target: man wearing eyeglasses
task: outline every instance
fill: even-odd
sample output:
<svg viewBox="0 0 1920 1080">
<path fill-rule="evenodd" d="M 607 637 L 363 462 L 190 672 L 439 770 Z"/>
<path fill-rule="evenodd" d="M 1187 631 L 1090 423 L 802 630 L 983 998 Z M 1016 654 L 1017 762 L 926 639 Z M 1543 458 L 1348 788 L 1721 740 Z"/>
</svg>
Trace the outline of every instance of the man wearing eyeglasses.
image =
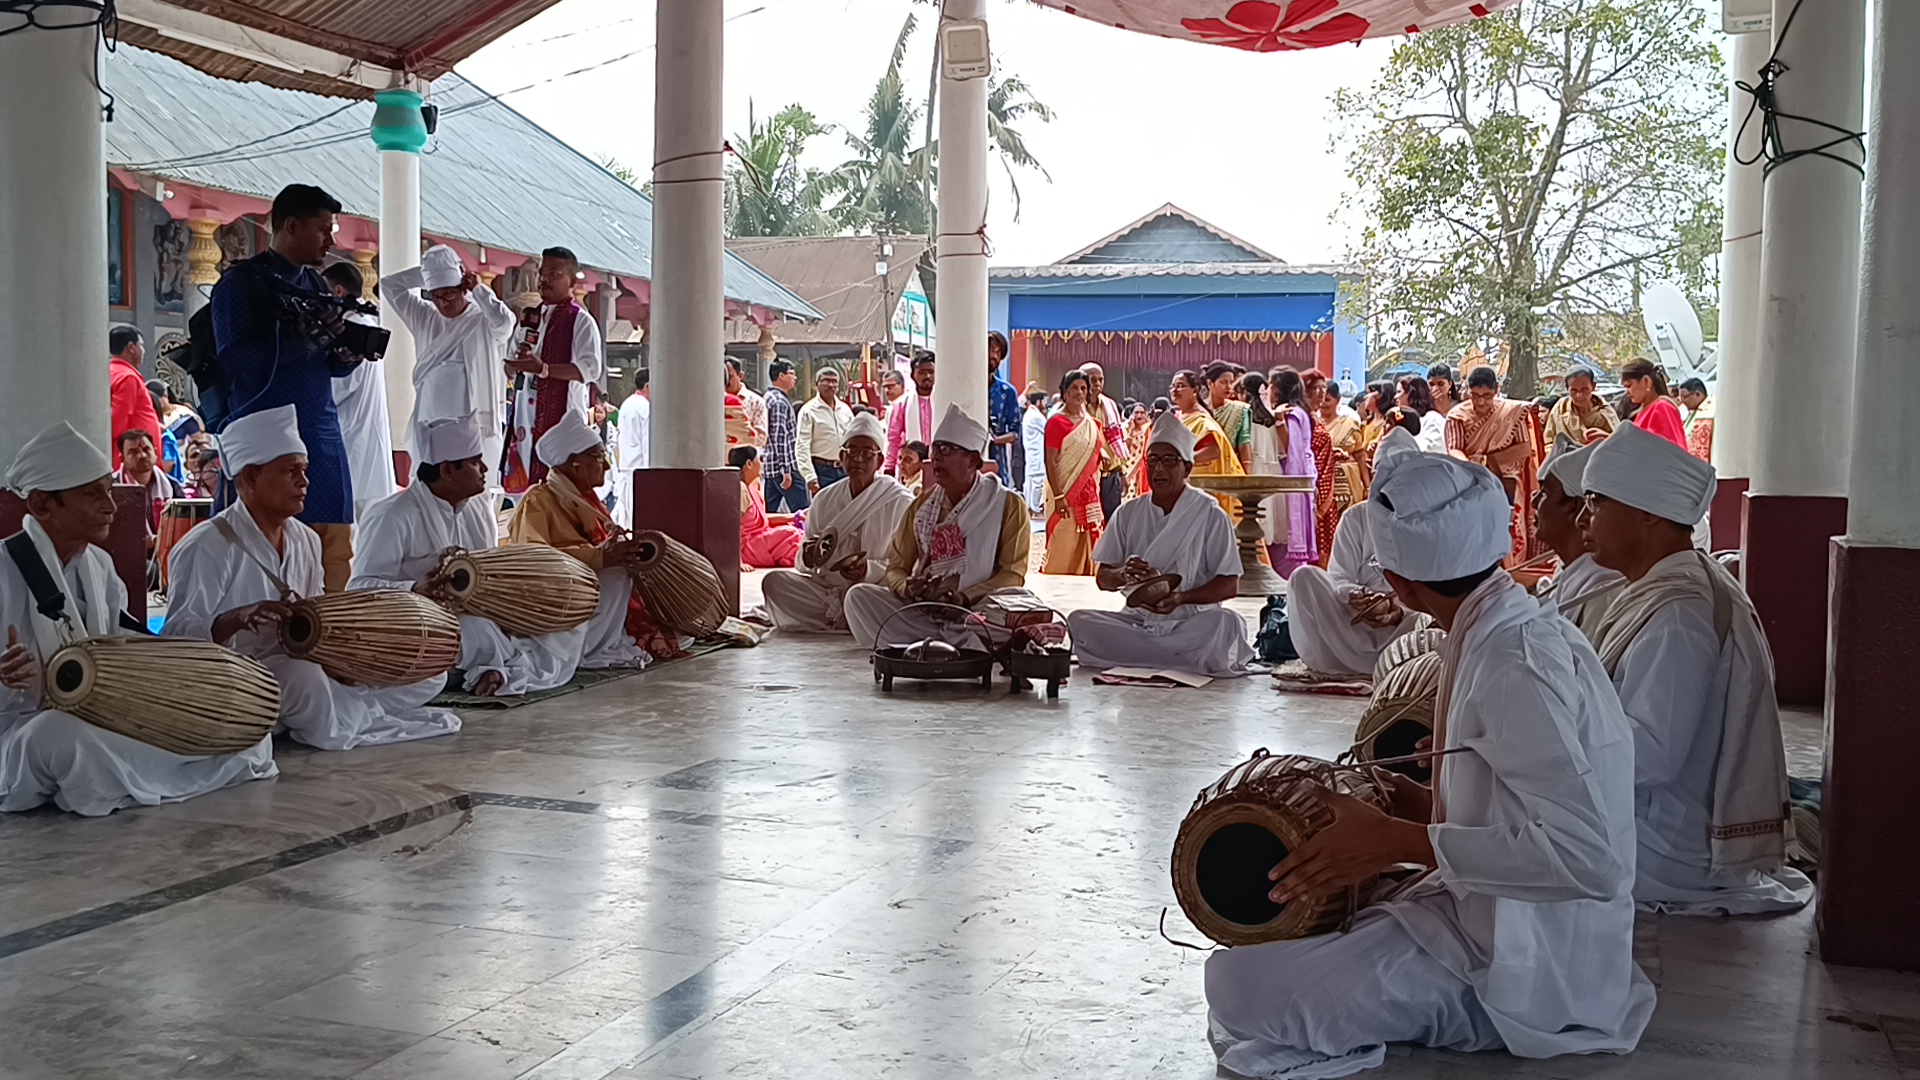
<svg viewBox="0 0 1920 1080">
<path fill-rule="evenodd" d="M 885 579 L 888 549 L 913 495 L 894 478 L 881 472 L 886 429 L 874 414 L 863 413 L 853 418 L 837 456 L 845 478 L 820 489 L 807 516 L 800 568 L 770 570 L 763 584 L 764 596 L 777 628 L 802 632 L 847 632 L 845 597 L 849 589 L 862 582 Z M 830 547 L 823 539 L 832 534 Z"/>
<path fill-rule="evenodd" d="M 1069 615 L 1068 624 L 1080 663 L 1090 669 L 1141 666 L 1218 677 L 1245 675 L 1253 656 L 1244 619 L 1222 605 L 1236 595 L 1242 568 L 1231 521 L 1214 498 L 1188 485 L 1194 454 L 1194 437 L 1176 415 L 1168 412 L 1155 423 L 1144 460 L 1150 496 L 1122 503 L 1094 548 L 1096 583 L 1103 591 L 1130 591 L 1161 575 L 1178 575 L 1180 581 L 1167 591 L 1137 604 L 1131 596 L 1124 611 L 1080 610 Z"/>
</svg>

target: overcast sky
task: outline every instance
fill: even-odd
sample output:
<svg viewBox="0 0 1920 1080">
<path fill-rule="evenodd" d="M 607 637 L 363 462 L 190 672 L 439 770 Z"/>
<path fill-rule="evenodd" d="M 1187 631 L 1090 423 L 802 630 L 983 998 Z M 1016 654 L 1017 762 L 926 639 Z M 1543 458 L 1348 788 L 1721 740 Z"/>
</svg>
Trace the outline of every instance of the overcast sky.
<svg viewBox="0 0 1920 1080">
<path fill-rule="evenodd" d="M 1017 223 L 1005 175 L 994 171 L 989 230 L 999 265 L 1050 263 L 1169 201 L 1291 262 L 1334 262 L 1348 250 L 1346 229 L 1330 220 L 1348 183 L 1333 141 L 1337 132 L 1328 98 L 1336 88 L 1369 82 L 1392 48 L 1389 41 L 1262 55 L 1123 32 L 1019 0 L 987 0 L 997 69 L 1021 75 L 1058 115 L 1054 123 L 1027 125 L 1028 144 L 1052 177 L 1021 173 L 1022 209 Z M 628 54 L 636 55 L 507 96 L 506 102 L 592 157 L 614 156 L 644 177 L 651 171 L 655 5 L 649 0 L 565 0 L 461 65 L 459 71 L 492 93 L 509 91 Z M 932 47 L 932 9 L 902 0 L 727 0 L 726 119 L 728 137 L 745 130 L 749 101 L 761 116 L 798 101 L 826 123 L 856 127 L 905 16 L 915 10 L 923 22 L 905 66 L 909 93 L 924 102 Z M 817 139 L 810 163 L 830 167 L 849 156 L 839 133 Z"/>
</svg>

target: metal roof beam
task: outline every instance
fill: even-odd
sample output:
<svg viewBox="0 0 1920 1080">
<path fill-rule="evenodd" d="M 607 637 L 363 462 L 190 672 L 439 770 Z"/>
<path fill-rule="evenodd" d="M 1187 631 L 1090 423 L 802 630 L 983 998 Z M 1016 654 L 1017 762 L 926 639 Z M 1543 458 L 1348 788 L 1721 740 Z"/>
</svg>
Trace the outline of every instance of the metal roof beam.
<svg viewBox="0 0 1920 1080">
<path fill-rule="evenodd" d="M 401 71 L 326 49 L 156 0 L 118 0 L 118 18 L 148 28 L 165 37 L 293 73 L 318 75 L 370 91 L 399 87 L 424 90 L 424 86 Z"/>
</svg>

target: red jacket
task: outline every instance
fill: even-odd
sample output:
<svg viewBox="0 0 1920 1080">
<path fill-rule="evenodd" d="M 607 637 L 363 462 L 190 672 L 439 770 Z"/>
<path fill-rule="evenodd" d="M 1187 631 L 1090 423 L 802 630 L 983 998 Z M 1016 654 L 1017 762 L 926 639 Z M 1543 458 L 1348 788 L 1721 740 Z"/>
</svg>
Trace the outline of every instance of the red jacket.
<svg viewBox="0 0 1920 1080">
<path fill-rule="evenodd" d="M 119 357 L 113 357 L 110 362 L 110 380 L 112 460 L 116 471 L 122 466 L 118 440 L 121 433 L 136 428 L 150 433 L 157 456 L 161 445 L 161 426 L 144 378 L 136 367 Z"/>
</svg>

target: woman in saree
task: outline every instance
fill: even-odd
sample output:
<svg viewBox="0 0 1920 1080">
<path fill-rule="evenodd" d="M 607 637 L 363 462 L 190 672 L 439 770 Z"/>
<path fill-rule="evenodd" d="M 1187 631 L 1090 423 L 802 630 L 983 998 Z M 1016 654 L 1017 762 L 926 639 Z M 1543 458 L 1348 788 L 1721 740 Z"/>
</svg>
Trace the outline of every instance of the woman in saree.
<svg viewBox="0 0 1920 1080">
<path fill-rule="evenodd" d="M 1329 401 L 1337 408 L 1338 401 L 1328 393 L 1326 376 L 1317 370 L 1309 370 L 1301 375 L 1307 401 L 1307 407 L 1312 426 L 1311 445 L 1315 468 L 1314 514 L 1316 550 L 1315 564 L 1324 569 L 1332 550 L 1333 537 L 1340 510 L 1336 500 L 1338 454 L 1326 418 Z"/>
<path fill-rule="evenodd" d="M 1152 422 L 1145 404 L 1133 401 L 1127 411 L 1128 416 L 1125 427 L 1125 442 L 1127 458 L 1125 475 L 1127 479 L 1125 497 L 1130 499 L 1145 491 L 1145 458 Z"/>
<path fill-rule="evenodd" d="M 1531 508 L 1538 481 L 1531 404 L 1501 395 L 1498 373 L 1490 366 L 1480 366 L 1467 375 L 1468 400 L 1451 411 L 1446 426 L 1446 451 L 1456 458 L 1484 466 L 1499 478 L 1515 511 L 1511 525 L 1513 545 L 1507 566 L 1517 566 L 1536 555 Z"/>
<path fill-rule="evenodd" d="M 1266 375 L 1256 372 L 1249 372 L 1243 376 L 1239 385 L 1239 393 L 1247 405 L 1252 434 L 1252 474 L 1281 476 L 1282 447 L 1280 431 L 1276 428 L 1277 419 L 1269 407 Z M 1277 538 L 1279 516 L 1285 512 L 1284 495 L 1273 495 L 1262 500 L 1263 513 L 1262 522 L 1266 545 L 1272 545 Z"/>
<path fill-rule="evenodd" d="M 1089 407 L 1091 384 L 1087 373 L 1076 369 L 1068 372 L 1060 383 L 1062 410 L 1048 419 L 1043 440 L 1047 480 L 1043 498 L 1049 514 L 1046 525 L 1046 551 L 1041 573 L 1049 574 L 1090 575 L 1094 573 L 1092 554 L 1105 522 L 1098 488 L 1106 449 L 1102 425 Z"/>
<path fill-rule="evenodd" d="M 762 468 L 757 450 L 749 444 L 730 448 L 727 459 L 730 466 L 739 469 L 742 482 L 740 556 L 744 568 L 794 568 L 804 535 L 803 530 L 794 524 L 794 515 L 767 513 L 761 482 Z"/>
<path fill-rule="evenodd" d="M 1206 400 L 1206 386 L 1198 372 L 1184 369 L 1174 373 L 1171 380 L 1168 399 L 1177 416 L 1194 435 L 1196 440 L 1194 465 L 1190 476 L 1246 475 L 1238 456 L 1233 450 L 1230 438 L 1214 419 Z M 1215 497 L 1237 524 L 1241 516 L 1238 498 L 1216 495 Z"/>
<path fill-rule="evenodd" d="M 1319 550 L 1314 513 L 1318 473 L 1313 447 L 1314 425 L 1307 404 L 1304 379 L 1295 368 L 1285 365 L 1273 368 L 1269 375 L 1269 393 L 1277 420 L 1276 428 L 1281 434 L 1281 475 L 1310 478 L 1316 482 L 1316 491 L 1284 494 L 1287 525 L 1286 540 L 1272 545 L 1271 558 L 1275 570 L 1284 580 L 1295 568 L 1318 562 Z"/>
</svg>

